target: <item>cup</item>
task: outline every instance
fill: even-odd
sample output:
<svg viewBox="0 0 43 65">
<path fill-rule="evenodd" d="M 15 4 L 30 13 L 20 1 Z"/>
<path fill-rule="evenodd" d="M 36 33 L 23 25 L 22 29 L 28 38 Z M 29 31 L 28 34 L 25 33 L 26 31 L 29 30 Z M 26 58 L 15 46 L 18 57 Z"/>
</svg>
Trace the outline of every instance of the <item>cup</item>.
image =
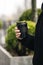
<svg viewBox="0 0 43 65">
<path fill-rule="evenodd" d="M 17 26 L 21 33 L 20 38 L 22 38 L 23 39 L 24 37 L 25 39 L 28 33 L 27 23 L 25 22 L 19 22 L 18 21 Z"/>
</svg>

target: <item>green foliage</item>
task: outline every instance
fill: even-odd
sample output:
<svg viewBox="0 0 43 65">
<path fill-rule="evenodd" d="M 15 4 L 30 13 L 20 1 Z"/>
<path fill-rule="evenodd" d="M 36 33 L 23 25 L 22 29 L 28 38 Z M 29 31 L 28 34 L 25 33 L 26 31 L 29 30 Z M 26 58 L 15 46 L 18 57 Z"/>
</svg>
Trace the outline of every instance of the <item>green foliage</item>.
<svg viewBox="0 0 43 65">
<path fill-rule="evenodd" d="M 15 51 L 18 55 L 26 55 L 26 53 L 27 51 L 29 55 L 30 51 L 31 50 L 28 50 L 19 42 L 18 41 L 15 34 L 15 28 L 16 24 L 9 26 L 8 30 L 7 28 L 7 33 L 5 38 L 6 44 L 6 49 L 11 52 L 11 53 Z M 36 23 L 31 21 L 26 21 L 27 23 L 28 28 L 28 32 L 30 35 L 34 35 L 35 33 L 35 27 Z"/>
<path fill-rule="evenodd" d="M 41 9 L 38 9 L 37 11 L 38 17 L 40 15 L 41 11 Z"/>
<path fill-rule="evenodd" d="M 19 21 L 28 20 L 30 20 L 31 19 L 32 21 L 32 10 L 28 10 L 24 12 L 22 12 L 24 13 L 20 16 Z"/>
<path fill-rule="evenodd" d="M 35 29 L 36 23 L 31 21 L 27 21 L 28 31 L 29 34 L 33 36 L 35 35 Z"/>
<path fill-rule="evenodd" d="M 32 11 L 31 9 L 28 10 L 24 11 L 22 15 L 20 16 L 19 21 L 23 21 L 24 20 L 28 21 L 28 20 L 32 21 L 32 14 L 33 16 Z M 41 10 L 39 9 L 37 9 L 38 17 L 41 12 Z"/>
<path fill-rule="evenodd" d="M 7 30 L 7 34 L 5 38 L 7 46 L 5 46 L 9 49 L 7 50 L 11 50 L 14 46 L 15 49 L 17 42 L 17 41 L 14 30 L 16 25 L 15 24 L 11 26 L 9 26 L 9 28 Z"/>
<path fill-rule="evenodd" d="M 1 29 L 3 25 L 2 20 L 0 20 L 0 29 Z"/>
<path fill-rule="evenodd" d="M 13 24 L 15 25 L 11 25 L 7 30 L 7 33 L 5 39 L 6 44 L 6 48 L 12 55 L 16 55 L 17 54 L 18 55 L 25 55 L 24 51 L 25 49 L 21 44 L 19 41 L 18 43 L 18 41 L 15 34 L 15 28 L 16 24 Z M 12 54 L 12 53 L 13 53 L 14 54 Z M 23 50 L 23 49 L 24 49 L 24 50 Z M 16 53 L 16 54 L 15 54 L 15 53 Z"/>
</svg>

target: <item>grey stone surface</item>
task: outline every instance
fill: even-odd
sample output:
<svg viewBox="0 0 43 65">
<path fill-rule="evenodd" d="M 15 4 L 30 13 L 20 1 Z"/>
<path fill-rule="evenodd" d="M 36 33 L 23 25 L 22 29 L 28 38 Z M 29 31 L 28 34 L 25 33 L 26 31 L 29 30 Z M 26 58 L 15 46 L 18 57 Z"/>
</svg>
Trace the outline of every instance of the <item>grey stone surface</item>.
<svg viewBox="0 0 43 65">
<path fill-rule="evenodd" d="M 24 56 L 20 57 L 15 57 L 11 59 L 11 65 L 32 65 L 32 56 Z"/>
<path fill-rule="evenodd" d="M 0 65 L 32 65 L 32 60 L 33 56 L 24 56 L 12 57 L 4 48 L 0 46 Z"/>
<path fill-rule="evenodd" d="M 10 65 L 10 58 L 11 58 L 8 52 L 6 52 L 6 50 L 2 47 L 0 45 L 0 65 Z"/>
</svg>

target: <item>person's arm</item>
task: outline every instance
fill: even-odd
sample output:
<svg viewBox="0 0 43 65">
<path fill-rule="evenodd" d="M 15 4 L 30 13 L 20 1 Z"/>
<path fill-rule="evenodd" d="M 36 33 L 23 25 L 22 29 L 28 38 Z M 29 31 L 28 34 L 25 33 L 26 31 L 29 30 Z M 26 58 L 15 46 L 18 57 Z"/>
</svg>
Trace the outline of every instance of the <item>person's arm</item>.
<svg viewBox="0 0 43 65">
<path fill-rule="evenodd" d="M 21 33 L 19 29 L 16 27 L 15 26 L 15 31 L 16 37 L 22 45 L 23 45 L 28 48 L 32 50 L 34 50 L 34 36 L 32 36 L 28 34 L 27 33 L 27 37 L 25 39 L 21 39 L 20 37 Z"/>
<path fill-rule="evenodd" d="M 20 40 L 20 41 L 22 44 L 23 45 L 31 50 L 34 50 L 34 36 L 28 35 L 27 36 L 25 39 Z"/>
</svg>

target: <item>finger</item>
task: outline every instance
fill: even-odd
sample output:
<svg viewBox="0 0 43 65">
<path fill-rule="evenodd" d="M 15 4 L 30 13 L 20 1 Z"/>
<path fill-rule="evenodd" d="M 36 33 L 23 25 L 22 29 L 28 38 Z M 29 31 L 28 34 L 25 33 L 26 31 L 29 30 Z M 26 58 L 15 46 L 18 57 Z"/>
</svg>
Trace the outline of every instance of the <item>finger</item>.
<svg viewBox="0 0 43 65">
<path fill-rule="evenodd" d="M 20 38 L 21 33 L 17 34 L 16 33 L 16 38 Z"/>
<path fill-rule="evenodd" d="M 20 33 L 16 33 L 16 36 L 20 36 L 22 34 Z"/>
<path fill-rule="evenodd" d="M 15 37 L 20 40 L 23 39 L 18 36 Z"/>
<path fill-rule="evenodd" d="M 15 33 L 20 33 L 20 30 L 15 30 Z"/>
<path fill-rule="evenodd" d="M 16 27 L 15 26 L 15 31 L 16 33 L 21 31 Z"/>
<path fill-rule="evenodd" d="M 16 36 L 17 39 L 21 38 L 19 37 L 21 36 Z"/>
</svg>

